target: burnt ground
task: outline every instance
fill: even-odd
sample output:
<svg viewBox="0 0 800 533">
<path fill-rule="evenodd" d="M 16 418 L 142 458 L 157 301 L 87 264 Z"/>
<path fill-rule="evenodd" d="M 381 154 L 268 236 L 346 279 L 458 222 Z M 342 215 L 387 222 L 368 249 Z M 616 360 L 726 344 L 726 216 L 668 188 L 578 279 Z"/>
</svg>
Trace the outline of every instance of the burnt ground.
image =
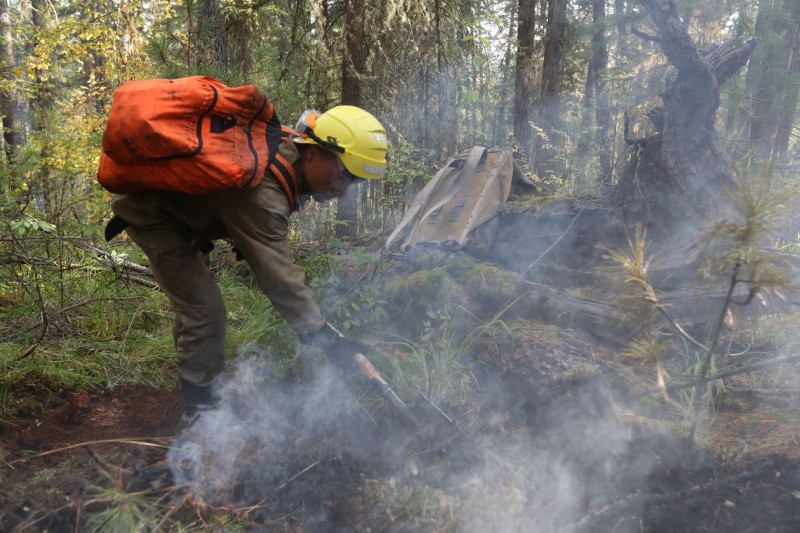
<svg viewBox="0 0 800 533">
<path fill-rule="evenodd" d="M 11 420 L 0 427 L 0 531 L 130 531 L 138 524 L 148 531 L 353 531 L 426 532 L 430 531 L 653 532 L 800 532 L 800 364 L 726 379 L 726 397 L 717 397 L 715 412 L 702 417 L 696 444 L 687 442 L 685 399 L 636 396 L 654 382 L 652 372 L 637 363 L 626 363 L 615 351 L 580 330 L 509 318 L 505 327 L 486 328 L 455 368 L 461 374 L 435 376 L 455 390 L 452 402 L 441 404 L 466 435 L 461 438 L 448 424 L 427 425 L 414 432 L 393 416 L 373 390 L 345 385 L 339 374 L 316 370 L 284 376 L 256 353 L 236 360 L 222 385 L 223 407 L 201 418 L 189 431 L 175 435 L 180 409 L 177 391 L 121 386 L 107 392 L 65 391 L 48 400 L 44 415 Z M 514 287 L 494 270 L 455 267 L 417 270 L 386 291 L 393 316 L 432 317 L 416 300 L 440 302 L 450 328 L 468 332 L 484 324 L 514 296 Z M 408 355 L 391 347 L 373 362 L 385 369 Z M 401 332 L 401 338 L 424 338 L 428 331 Z"/>
<path fill-rule="evenodd" d="M 145 494 L 158 513 L 150 524 L 155 530 L 174 530 L 178 520 L 205 530 L 228 524 L 220 516 L 233 516 L 250 531 L 482 531 L 492 527 L 504 531 L 601 531 L 794 532 L 800 530 L 800 468 L 798 435 L 786 431 L 785 413 L 764 408 L 746 413 L 721 413 L 716 423 L 706 426 L 703 439 L 716 447 L 690 446 L 674 432 L 623 411 L 601 383 L 590 381 L 575 385 L 550 402 L 533 396 L 528 386 L 511 376 L 494 376 L 473 399 L 476 409 L 458 420 L 470 437 L 469 445 L 450 450 L 401 439 L 407 432 L 356 412 L 319 425 L 313 434 L 288 433 L 279 438 L 250 439 L 236 449 L 235 474 L 213 491 L 214 475 L 203 481 L 203 494 L 177 485 L 166 463 L 167 447 L 182 446 L 172 438 L 180 407 L 175 392 L 141 387 L 119 387 L 108 393 L 67 395 L 41 418 L 16 420 L 2 427 L 4 462 L 0 487 L 0 531 L 79 531 L 87 522 L 87 516 L 120 504 L 97 487 L 114 487 L 118 494 Z M 291 427 L 306 415 L 275 412 L 272 423 Z M 501 387 L 505 395 L 486 393 Z M 369 439 L 353 438 L 368 430 Z"/>
</svg>

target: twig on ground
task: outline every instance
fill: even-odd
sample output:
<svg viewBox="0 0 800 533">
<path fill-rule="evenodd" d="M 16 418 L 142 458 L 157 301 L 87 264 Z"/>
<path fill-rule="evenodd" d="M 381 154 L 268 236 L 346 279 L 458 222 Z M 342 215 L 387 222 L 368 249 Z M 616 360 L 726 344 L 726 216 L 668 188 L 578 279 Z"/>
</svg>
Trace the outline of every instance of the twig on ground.
<svg viewBox="0 0 800 533">
<path fill-rule="evenodd" d="M 126 475 L 130 475 L 131 471 L 127 469 L 114 465 L 110 464 L 99 456 L 93 449 L 90 444 L 84 448 L 91 458 L 110 474 L 113 473 L 119 475 L 125 474 Z"/>
<path fill-rule="evenodd" d="M 756 363 L 724 371 L 702 379 L 694 380 L 690 382 L 670 385 L 653 389 L 634 395 L 633 398 L 638 398 L 665 391 L 669 392 L 693 387 L 735 375 L 743 374 L 777 365 L 800 361 L 800 354 L 796 355 L 786 356 Z"/>
<path fill-rule="evenodd" d="M 139 445 L 140 446 L 168 449 L 172 448 L 168 445 L 160 444 L 156 442 L 149 442 L 147 441 L 171 440 L 171 437 L 156 437 L 147 439 L 127 439 L 123 438 L 115 439 L 105 439 L 78 443 L 59 448 L 38 453 L 31 456 L 19 458 L 5 463 L 8 466 L 62 452 L 77 448 L 99 444 L 114 444 L 112 443 Z"/>
<path fill-rule="evenodd" d="M 281 490 L 290 483 L 305 473 L 318 465 L 321 461 L 319 460 L 305 468 L 290 478 L 285 482 L 279 486 L 276 490 L 279 491 Z"/>
<path fill-rule="evenodd" d="M 147 267 L 137 264 L 115 255 L 107 251 L 92 245 L 80 239 L 71 240 L 72 244 L 78 248 L 88 251 L 114 268 L 122 267 L 123 269 L 138 273 L 152 276 L 152 271 Z"/>
<path fill-rule="evenodd" d="M 32 345 L 16 358 L 15 362 L 19 362 L 30 356 L 41 343 L 43 340 L 47 332 L 49 323 L 48 317 L 43 307 L 40 308 L 41 314 L 41 319 L 40 323 L 42 327 L 39 337 L 36 342 Z"/>
</svg>

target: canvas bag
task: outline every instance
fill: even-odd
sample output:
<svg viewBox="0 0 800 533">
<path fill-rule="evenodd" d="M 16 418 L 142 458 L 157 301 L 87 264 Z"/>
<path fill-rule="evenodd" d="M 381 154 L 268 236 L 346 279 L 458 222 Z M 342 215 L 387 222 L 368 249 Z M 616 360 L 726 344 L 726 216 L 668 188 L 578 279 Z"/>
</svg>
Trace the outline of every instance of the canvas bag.
<svg viewBox="0 0 800 533">
<path fill-rule="evenodd" d="M 496 233 L 499 213 L 503 211 L 516 177 L 526 181 L 513 159 L 511 150 L 476 146 L 470 150 L 452 158 L 417 195 L 402 220 L 387 239 L 386 248 L 407 250 L 416 246 L 435 246 L 449 250 L 463 250 L 478 257 L 486 256 L 490 250 Z"/>
<path fill-rule="evenodd" d="M 294 206 L 297 183 L 290 164 L 276 160 L 279 145 L 291 132 L 281 126 L 270 100 L 254 86 L 230 87 L 215 79 L 203 75 L 174 79 L 160 79 L 124 82 L 115 92 L 103 138 L 98 180 L 107 190 L 117 193 L 133 193 L 148 189 L 175 191 L 191 194 L 202 194 L 232 188 L 253 188 L 262 181 L 266 169 L 278 164 L 276 175 Z"/>
</svg>

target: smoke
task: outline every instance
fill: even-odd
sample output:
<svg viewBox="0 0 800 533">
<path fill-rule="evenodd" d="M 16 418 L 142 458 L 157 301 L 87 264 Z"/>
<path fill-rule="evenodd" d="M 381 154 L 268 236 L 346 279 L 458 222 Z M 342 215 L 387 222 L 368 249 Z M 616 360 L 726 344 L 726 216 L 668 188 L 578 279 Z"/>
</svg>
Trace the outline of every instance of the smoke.
<svg viewBox="0 0 800 533">
<path fill-rule="evenodd" d="M 365 473 L 394 487 L 360 508 L 347 511 L 365 515 L 348 521 L 369 524 L 376 521 L 374 508 L 399 509 L 409 505 L 409 490 L 433 490 L 441 501 L 450 501 L 450 519 L 442 506 L 438 520 L 456 522 L 459 531 L 523 531 L 535 523 L 537 531 L 560 531 L 579 521 L 589 509 L 602 507 L 623 483 L 629 489 L 647 477 L 652 459 L 631 461 L 629 431 L 617 418 L 611 401 L 600 386 L 585 385 L 563 396 L 555 404 L 514 414 L 511 406 L 500 406 L 494 424 L 476 421 L 469 429 L 472 454 L 467 457 L 448 456 L 428 462 L 409 448 L 398 462 L 396 450 L 389 450 L 393 434 L 371 419 L 358 398 L 359 392 L 347 386 L 336 369 L 326 364 L 312 364 L 301 380 L 287 380 L 277 371 L 269 355 L 249 348 L 232 363 L 232 370 L 213 384 L 221 399 L 218 409 L 204 413 L 178 437 L 167 457 L 176 483 L 195 496 L 211 504 L 250 505 L 259 501 L 294 498 L 306 514 L 304 519 L 323 529 L 333 521 L 329 500 L 361 493 Z M 408 518 L 394 518 L 389 529 L 418 528 L 416 512 L 405 508 Z M 476 406 L 496 399 L 475 397 Z M 314 491 L 320 493 L 312 506 L 307 499 Z M 408 460 L 419 462 L 411 473 Z M 309 482 L 303 477 L 324 476 Z M 489 414 L 481 419 L 491 421 Z"/>
<path fill-rule="evenodd" d="M 631 432 L 615 415 L 612 401 L 601 388 L 588 384 L 559 399 L 530 421 L 531 427 L 519 426 L 517 431 L 485 436 L 480 445 L 484 453 L 483 463 L 465 493 L 464 513 L 460 530 L 471 532 L 486 531 L 574 531 L 591 510 L 604 508 L 616 495 L 633 492 L 643 484 L 655 463 L 654 456 L 635 457 L 631 453 Z"/>
<path fill-rule="evenodd" d="M 221 401 L 215 409 L 200 413 L 191 425 L 179 435 L 168 454 L 168 459 L 175 482 L 208 502 L 230 502 L 236 489 L 244 483 L 267 488 L 286 479 L 287 455 L 307 447 L 320 448 L 320 442 L 336 433 L 336 424 L 349 418 L 357 404 L 356 397 L 345 389 L 335 369 L 326 364 L 316 367 L 301 381 L 287 380 L 278 373 L 272 358 L 252 347 L 246 347 L 232 365 L 232 372 L 223 374 L 212 384 Z"/>
<path fill-rule="evenodd" d="M 474 454 L 468 458 L 422 459 L 404 442 L 393 448 L 394 433 L 365 406 L 369 398 L 345 382 L 337 370 L 319 359 L 303 366 L 307 370 L 288 380 L 274 365 L 269 354 L 247 347 L 214 386 L 222 399 L 218 409 L 203 414 L 176 442 L 169 459 L 175 481 L 203 500 L 213 503 L 251 503 L 296 496 L 305 518 L 322 530 L 332 522 L 367 525 L 374 530 L 412 531 L 437 529 L 431 523 L 464 531 L 581 531 L 617 529 L 616 520 L 640 520 L 651 476 L 682 464 L 685 442 L 659 435 L 620 419 L 620 412 L 601 376 L 584 381 L 572 379 L 569 374 L 584 373 L 584 365 L 614 371 L 595 361 L 590 339 L 560 351 L 552 345 L 570 340 L 566 337 L 526 345 L 515 330 L 511 353 L 497 354 L 505 373 L 526 372 L 514 388 L 506 376 L 498 377 L 500 391 L 483 386 L 462 402 L 475 412 L 459 422 L 471 437 Z M 569 224 L 568 214 L 555 211 L 533 235 L 522 230 L 525 220 L 521 218 L 500 242 L 507 246 L 506 264 L 524 271 L 544 253 Z M 564 258 L 600 255 L 594 236 L 567 234 L 528 273 L 528 278 L 547 278 L 553 274 L 553 264 L 569 264 Z M 697 228 L 686 223 L 667 244 L 677 245 L 652 251 L 665 262 L 663 285 L 681 285 L 675 278 L 670 254 L 698 253 Z M 447 305 L 427 292 L 420 296 L 423 309 L 433 312 Z M 434 495 L 412 510 L 409 492 Z M 383 488 L 376 494 L 364 495 L 365 479 Z M 391 325 L 401 331 L 408 327 L 397 312 Z M 625 517 L 603 511 L 622 502 Z M 406 313 L 408 323 L 418 324 L 423 313 Z M 346 519 L 329 509 L 349 505 Z M 568 326 L 590 330 L 592 325 L 577 322 Z M 363 498 L 361 507 L 343 500 Z M 309 493 L 318 491 L 314 505 L 309 504 Z M 449 326 L 467 330 L 450 317 Z M 584 364 L 579 366 L 568 359 L 572 354 Z M 538 247 L 519 244 L 538 240 Z M 465 300 L 465 308 L 479 308 Z M 315 475 L 315 483 L 304 481 Z"/>
</svg>

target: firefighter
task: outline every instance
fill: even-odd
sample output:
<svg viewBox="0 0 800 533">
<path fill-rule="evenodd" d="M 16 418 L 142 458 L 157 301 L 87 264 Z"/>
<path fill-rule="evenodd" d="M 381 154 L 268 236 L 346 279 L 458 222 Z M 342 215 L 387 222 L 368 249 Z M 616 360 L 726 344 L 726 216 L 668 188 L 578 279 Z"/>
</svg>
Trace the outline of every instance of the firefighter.
<svg viewBox="0 0 800 533">
<path fill-rule="evenodd" d="M 354 355 L 357 345 L 346 339 L 327 323 L 304 280 L 304 273 L 293 261 L 288 234 L 290 213 L 312 197 L 320 202 L 342 197 L 349 186 L 364 180 L 380 178 L 385 173 L 387 146 L 386 133 L 379 121 L 365 110 L 352 106 L 337 106 L 322 114 L 309 110 L 302 115 L 294 133 L 281 143 L 275 161 L 283 164 L 270 166 L 262 182 L 254 189 L 230 189 L 203 195 L 151 190 L 129 195 L 113 195 L 112 208 L 115 215 L 108 227 L 124 228 L 128 235 L 146 254 L 158 285 L 168 297 L 174 314 L 173 333 L 177 355 L 176 360 L 186 420 L 216 405 L 211 383 L 222 370 L 226 320 L 226 310 L 221 293 L 208 267 L 207 253 L 214 239 L 229 238 L 248 264 L 261 290 L 293 328 L 302 343 L 319 347 L 336 363 Z M 286 182 L 292 178 L 298 193 L 294 202 L 287 193 Z"/>
</svg>

